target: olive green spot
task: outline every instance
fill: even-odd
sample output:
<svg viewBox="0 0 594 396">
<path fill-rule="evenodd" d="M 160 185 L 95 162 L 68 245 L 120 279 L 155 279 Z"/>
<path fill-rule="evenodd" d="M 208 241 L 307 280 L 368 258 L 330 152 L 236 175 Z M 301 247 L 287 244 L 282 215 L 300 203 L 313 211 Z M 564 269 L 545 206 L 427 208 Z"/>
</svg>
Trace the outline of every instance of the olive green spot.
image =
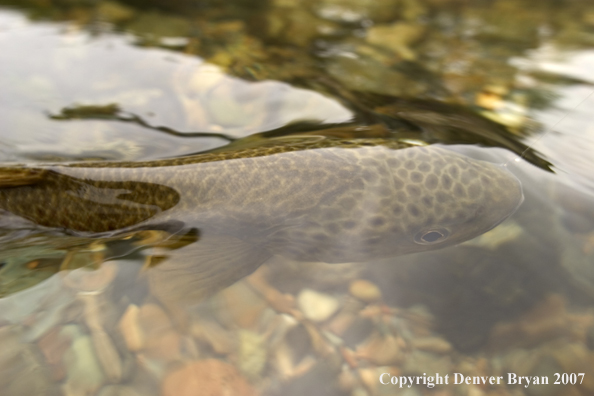
<svg viewBox="0 0 594 396">
<path fill-rule="evenodd" d="M 478 198 L 480 195 L 481 189 L 479 185 L 479 183 L 475 182 L 468 187 L 468 194 L 469 198 L 474 199 Z"/>
<path fill-rule="evenodd" d="M 356 227 L 356 222 L 351 220 L 348 220 L 342 223 L 343 228 L 348 230 L 352 229 Z"/>
<path fill-rule="evenodd" d="M 448 190 L 450 189 L 452 185 L 452 181 L 451 177 L 446 174 L 443 174 L 441 177 L 441 184 L 444 189 Z"/>
<path fill-rule="evenodd" d="M 456 212 L 454 216 L 454 220 L 457 222 L 463 222 L 465 219 L 465 215 L 464 211 L 460 210 Z"/>
<path fill-rule="evenodd" d="M 383 217 L 377 216 L 369 220 L 369 224 L 374 227 L 379 227 L 383 226 L 386 222 L 386 221 Z"/>
<path fill-rule="evenodd" d="M 414 183 L 419 183 L 423 181 L 423 175 L 419 172 L 415 171 L 411 173 L 410 177 L 411 181 L 416 182 Z"/>
<path fill-rule="evenodd" d="M 343 209 L 348 210 L 352 209 L 356 205 L 356 201 L 352 198 L 346 197 L 339 201 L 339 207 L 340 205 Z"/>
<path fill-rule="evenodd" d="M 433 202 L 434 198 L 431 196 L 424 196 L 421 200 L 422 203 L 428 208 L 430 208 L 432 205 L 433 207 Z"/>
<path fill-rule="evenodd" d="M 393 214 L 398 215 L 402 213 L 403 209 L 404 208 L 400 205 L 397 204 L 393 206 L 392 211 Z"/>
<path fill-rule="evenodd" d="M 416 217 L 420 216 L 421 212 L 418 207 L 414 204 L 411 204 L 407 205 L 407 207 L 408 212 L 414 217 Z"/>
<path fill-rule="evenodd" d="M 336 234 L 338 233 L 340 229 L 338 225 L 335 223 L 329 223 L 325 225 L 324 228 L 326 230 L 332 234 Z"/>
<path fill-rule="evenodd" d="M 455 195 L 459 198 L 464 198 L 466 197 L 466 193 L 464 189 L 460 183 L 455 183 L 454 188 L 453 190 Z"/>
<path fill-rule="evenodd" d="M 321 233 L 317 233 L 312 236 L 314 240 L 319 241 L 325 241 L 329 239 L 329 236 L 325 234 Z"/>
<path fill-rule="evenodd" d="M 408 185 L 407 184 L 406 189 L 411 196 L 414 197 L 419 197 L 421 194 L 421 190 L 418 186 L 414 185 Z"/>
<path fill-rule="evenodd" d="M 373 172 L 367 169 L 363 171 L 362 175 L 364 179 L 368 182 L 372 183 L 378 180 L 378 175 Z"/>
<path fill-rule="evenodd" d="M 431 169 L 431 168 L 430 164 L 426 162 L 423 162 L 419 164 L 418 169 L 421 171 L 425 173 L 428 173 Z"/>
<path fill-rule="evenodd" d="M 463 185 L 465 185 L 469 184 L 472 178 L 469 172 L 467 171 L 465 172 L 463 172 L 460 180 Z"/>
<path fill-rule="evenodd" d="M 430 174 L 425 180 L 425 187 L 431 190 L 435 189 L 437 187 L 438 183 L 438 178 L 434 174 Z"/>
<path fill-rule="evenodd" d="M 457 179 L 459 175 L 459 170 L 455 165 L 454 167 L 453 165 L 448 168 L 448 172 L 452 178 Z"/>
<path fill-rule="evenodd" d="M 414 170 L 416 167 L 415 161 L 409 160 L 404 163 L 404 167 L 409 170 Z"/>
<path fill-rule="evenodd" d="M 442 191 L 438 191 L 435 196 L 437 202 L 444 203 L 446 203 L 450 201 L 450 197 L 445 193 Z"/>
<path fill-rule="evenodd" d="M 392 192 L 392 189 L 389 188 L 384 186 L 384 187 L 379 188 L 377 192 L 379 196 L 387 197 L 391 196 Z"/>
<path fill-rule="evenodd" d="M 399 167 L 401 165 L 401 161 L 395 158 L 388 158 L 386 161 L 386 162 L 390 167 L 395 168 Z"/>
</svg>

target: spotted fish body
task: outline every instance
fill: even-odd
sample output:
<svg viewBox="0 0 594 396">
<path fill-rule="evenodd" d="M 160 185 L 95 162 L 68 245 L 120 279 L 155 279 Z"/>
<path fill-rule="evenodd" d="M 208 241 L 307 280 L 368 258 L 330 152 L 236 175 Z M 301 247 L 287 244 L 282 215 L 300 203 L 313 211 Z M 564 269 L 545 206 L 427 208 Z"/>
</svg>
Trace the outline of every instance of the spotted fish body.
<svg viewBox="0 0 594 396">
<path fill-rule="evenodd" d="M 318 261 L 330 263 L 359 262 L 445 247 L 473 238 L 492 228 L 513 213 L 523 199 L 520 183 L 507 170 L 489 163 L 470 159 L 439 147 L 404 147 L 396 142 L 380 140 L 340 141 L 321 138 L 300 142 L 272 141 L 263 146 L 159 161 L 121 163 L 107 162 L 0 169 L 0 208 L 33 224 L 88 236 L 111 234 L 139 229 L 149 229 L 172 223 L 199 230 L 200 240 L 197 244 L 202 252 L 187 254 L 192 257 L 201 256 L 212 266 L 227 269 L 243 265 L 247 268 L 239 273 L 250 272 L 271 255 L 279 255 L 302 261 Z M 235 244 L 243 258 L 231 258 L 233 248 L 218 245 L 215 240 Z M 227 276 L 223 283 L 232 283 L 238 276 Z M 191 265 L 184 264 L 183 274 L 193 271 Z M 225 258 L 207 246 L 216 247 Z"/>
</svg>

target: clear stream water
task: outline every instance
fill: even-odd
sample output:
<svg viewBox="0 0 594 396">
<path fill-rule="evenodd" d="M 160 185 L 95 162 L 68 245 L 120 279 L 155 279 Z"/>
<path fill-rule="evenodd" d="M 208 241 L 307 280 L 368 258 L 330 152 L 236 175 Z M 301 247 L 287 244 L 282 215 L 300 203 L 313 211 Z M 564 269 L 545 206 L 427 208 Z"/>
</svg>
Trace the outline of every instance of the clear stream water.
<svg viewBox="0 0 594 396">
<path fill-rule="evenodd" d="M 0 236 L 0 394 L 5 395 L 301 395 L 571 395 L 594 395 L 594 76 L 594 7 L 583 2 L 494 0 L 477 2 L 388 0 L 377 2 L 353 0 L 230 2 L 209 1 L 131 2 L 74 1 L 0 2 L 0 160 L 3 164 L 98 160 L 143 160 L 173 157 L 222 147 L 233 140 L 272 130 L 288 133 L 292 125 L 369 124 L 364 110 L 403 118 L 424 129 L 410 136 L 395 127 L 395 137 L 448 145 L 459 153 L 504 165 L 521 180 L 526 201 L 511 218 L 482 236 L 450 248 L 363 264 L 297 263 L 274 257 L 254 274 L 203 302 L 171 306 L 156 299 L 146 276 L 169 236 L 154 231 L 116 240 L 88 240 L 7 230 Z M 473 117 L 464 128 L 467 111 L 480 114 L 506 126 L 490 132 L 489 149 Z M 519 157 L 522 142 L 551 164 L 552 173 Z M 502 384 L 454 384 L 455 375 L 504 377 Z M 381 384 L 382 373 L 420 378 L 412 387 Z M 508 373 L 539 378 L 528 386 L 508 383 Z M 450 377 L 450 384 L 431 387 L 421 381 L 437 374 Z M 80 106 L 97 106 L 105 111 L 113 103 L 119 110 L 100 114 Z M 450 103 L 447 112 L 435 103 Z M 508 143 L 496 144 L 495 134 Z"/>
</svg>

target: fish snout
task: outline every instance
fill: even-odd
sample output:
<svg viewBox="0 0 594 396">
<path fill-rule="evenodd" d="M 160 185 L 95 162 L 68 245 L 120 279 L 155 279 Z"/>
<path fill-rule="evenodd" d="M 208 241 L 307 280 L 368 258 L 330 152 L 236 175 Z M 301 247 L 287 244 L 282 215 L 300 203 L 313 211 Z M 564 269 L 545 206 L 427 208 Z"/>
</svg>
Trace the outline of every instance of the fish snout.
<svg viewBox="0 0 594 396">
<path fill-rule="evenodd" d="M 483 191 L 482 196 L 478 203 L 476 216 L 483 224 L 485 232 L 495 227 L 512 215 L 517 210 L 524 200 L 522 185 L 519 179 L 514 175 L 504 166 L 482 161 L 475 160 L 471 160 L 479 175 L 474 182 L 479 183 Z"/>
<path fill-rule="evenodd" d="M 502 166 L 468 157 L 436 147 L 427 147 L 425 152 L 417 155 L 418 164 L 417 169 L 423 175 L 418 182 L 414 178 L 414 170 L 401 188 L 409 192 L 414 192 L 419 188 L 417 195 L 407 194 L 406 208 L 418 208 L 418 211 L 410 211 L 398 219 L 406 225 L 411 243 L 405 250 L 411 252 L 436 249 L 457 244 L 478 236 L 498 225 L 514 213 L 523 201 L 523 195 L 521 183 L 509 170 Z M 402 172 L 398 169 L 394 171 L 397 176 Z"/>
</svg>

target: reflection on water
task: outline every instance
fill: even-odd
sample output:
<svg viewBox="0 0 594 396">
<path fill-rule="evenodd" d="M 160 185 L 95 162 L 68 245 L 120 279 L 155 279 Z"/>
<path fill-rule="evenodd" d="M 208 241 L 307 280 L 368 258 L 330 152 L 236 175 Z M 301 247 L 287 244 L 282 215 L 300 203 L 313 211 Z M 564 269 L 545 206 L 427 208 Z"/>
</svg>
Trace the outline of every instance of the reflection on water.
<svg viewBox="0 0 594 396">
<path fill-rule="evenodd" d="M 0 394 L 5 395 L 312 395 L 591 395 L 594 391 L 594 199 L 591 79 L 594 8 L 584 2 L 500 0 L 483 2 L 382 0 L 258 1 L 70 1 L 2 1 L 0 12 L 0 157 L 4 163 L 0 174 Z M 508 373 L 548 380 L 548 385 L 508 385 Z M 484 234 L 511 213 L 521 200 L 516 177 L 522 185 L 524 202 L 510 218 Z M 436 374 L 449 377 L 449 385 L 430 386 Z M 403 377 L 420 377 L 420 384 L 400 386 Z M 474 377 L 469 384 L 454 384 L 459 375 Z M 191 159 L 162 159 L 207 151 Z M 489 384 L 489 376 L 501 376 L 505 380 Z M 66 161 L 85 161 L 70 167 Z"/>
<path fill-rule="evenodd" d="M 2 139 L 5 148 L 2 153 L 5 161 L 108 159 L 122 160 L 159 158 L 182 155 L 221 146 L 226 141 L 207 137 L 192 141 L 171 137 L 161 133 L 151 133 L 136 125 L 89 121 L 83 123 L 53 122 L 46 116 L 59 113 L 63 108 L 75 105 L 105 105 L 115 103 L 126 113 L 140 116 L 153 126 L 164 126 L 179 131 L 223 132 L 227 135 L 239 137 L 280 127 L 289 123 L 303 120 L 328 123 L 348 121 L 352 116 L 343 106 L 315 92 L 292 87 L 285 83 L 276 81 L 249 82 L 223 74 L 221 68 L 196 58 L 156 49 L 148 50 L 132 47 L 128 37 L 107 33 L 97 38 L 85 31 L 68 31 L 67 25 L 33 24 L 15 12 L 5 11 L 3 15 L 4 33 L 0 38 L 0 63 L 7 65 L 0 78 L 0 86 L 10 101 L 3 101 L 0 116 L 3 120 Z M 21 56 L 23 51 L 36 54 L 38 62 Z"/>
</svg>

